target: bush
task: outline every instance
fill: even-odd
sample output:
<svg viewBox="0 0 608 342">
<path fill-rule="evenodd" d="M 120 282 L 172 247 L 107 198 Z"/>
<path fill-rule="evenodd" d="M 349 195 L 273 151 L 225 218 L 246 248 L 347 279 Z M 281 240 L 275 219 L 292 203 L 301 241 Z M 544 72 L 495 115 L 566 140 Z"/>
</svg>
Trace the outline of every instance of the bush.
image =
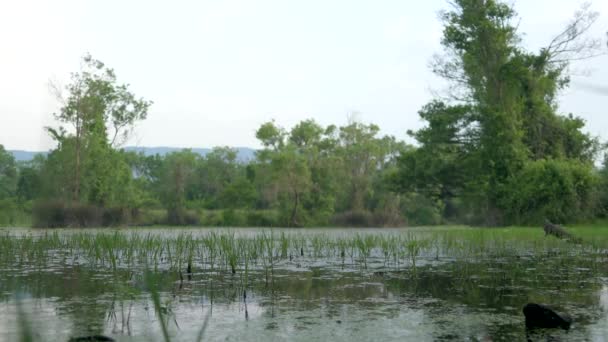
<svg viewBox="0 0 608 342">
<path fill-rule="evenodd" d="M 216 227 L 223 226 L 223 216 L 221 212 L 222 211 L 212 210 L 207 210 L 203 212 L 202 217 L 201 223 L 203 226 L 212 227 Z"/>
<path fill-rule="evenodd" d="M 248 210 L 226 209 L 224 210 L 207 210 L 202 213 L 201 218 L 201 225 L 209 227 L 273 227 L 278 226 L 277 222 L 278 222 L 277 212 L 272 210 Z"/>
<path fill-rule="evenodd" d="M 247 213 L 246 221 L 248 226 L 257 227 L 273 227 L 278 226 L 278 216 L 276 212 L 268 210 L 267 211 L 259 210 L 254 210 Z"/>
<path fill-rule="evenodd" d="M 405 225 L 405 221 L 399 213 L 385 210 L 381 210 L 373 213 L 373 218 L 374 226 L 379 227 L 400 227 Z"/>
<path fill-rule="evenodd" d="M 402 211 L 402 196 L 390 193 L 386 193 L 381 196 L 378 196 L 373 213 L 374 226 L 383 227 L 395 227 L 404 226 L 405 222 Z"/>
<path fill-rule="evenodd" d="M 437 225 L 442 223 L 442 213 L 446 207 L 440 201 L 436 201 L 419 194 L 409 194 L 404 198 L 402 206 L 407 225 L 412 226 L 424 226 Z"/>
<path fill-rule="evenodd" d="M 32 209 L 33 221 L 33 226 L 35 227 L 58 228 L 67 226 L 66 211 L 64 203 L 61 201 L 39 201 L 34 204 Z"/>
<path fill-rule="evenodd" d="M 15 200 L 8 198 L 0 200 L 0 226 L 13 226 L 17 224 L 23 223 L 24 219 L 23 216 L 24 213 Z"/>
<path fill-rule="evenodd" d="M 364 210 L 359 210 L 357 211 L 348 211 L 336 214 L 332 217 L 331 222 L 335 225 L 345 227 L 370 227 L 374 226 L 374 219 L 372 213 L 368 211 Z"/>
<path fill-rule="evenodd" d="M 73 204 L 66 208 L 67 227 L 98 227 L 102 226 L 103 209 L 99 208 L 95 206 L 83 204 Z"/>
<path fill-rule="evenodd" d="M 246 215 L 242 212 L 237 210 L 231 209 L 227 209 L 222 211 L 222 226 L 233 227 L 241 227 L 246 226 Z"/>
<path fill-rule="evenodd" d="M 199 225 L 200 223 L 199 215 L 194 210 L 178 209 L 170 209 L 167 213 L 167 220 L 168 224 L 175 225 Z"/>
<path fill-rule="evenodd" d="M 520 172 L 511 179 L 507 187 L 503 192 L 502 206 L 506 214 L 507 224 L 542 224 L 545 219 L 562 223 L 575 222 L 592 219 L 595 214 L 597 207 L 596 188 L 598 180 L 592 166 L 578 161 L 538 160 L 526 164 Z"/>
<path fill-rule="evenodd" d="M 127 224 L 133 222 L 132 218 L 134 213 L 136 216 L 138 211 L 129 209 L 117 207 L 118 208 L 107 208 L 103 210 L 102 221 L 102 226 L 106 227 L 109 226 L 119 226 Z"/>
<path fill-rule="evenodd" d="M 100 227 L 126 225 L 132 223 L 133 210 L 124 208 L 102 208 L 97 206 L 78 203 L 66 203 L 62 201 L 51 200 L 53 201 L 39 201 L 34 204 L 32 209 L 33 227 L 45 228 L 76 227 L 86 228 L 87 227 Z"/>
<path fill-rule="evenodd" d="M 167 211 L 163 209 L 147 209 L 143 210 L 135 209 L 132 213 L 132 224 L 139 226 L 163 225 L 167 224 Z"/>
</svg>

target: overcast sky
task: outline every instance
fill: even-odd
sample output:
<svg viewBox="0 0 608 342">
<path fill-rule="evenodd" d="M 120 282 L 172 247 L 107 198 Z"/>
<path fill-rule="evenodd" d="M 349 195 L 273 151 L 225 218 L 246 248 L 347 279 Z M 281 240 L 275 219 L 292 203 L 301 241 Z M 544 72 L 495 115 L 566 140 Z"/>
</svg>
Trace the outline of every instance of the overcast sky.
<svg viewBox="0 0 608 342">
<path fill-rule="evenodd" d="M 253 133 L 260 124 L 273 118 L 286 128 L 306 118 L 314 118 L 322 124 L 345 124 L 349 112 L 359 112 L 358 119 L 378 124 L 385 133 L 404 139 L 406 130 L 422 126 L 416 111 L 432 98 L 432 89 L 441 90 L 441 82 L 429 72 L 428 61 L 434 53 L 440 52 L 441 25 L 437 18 L 437 12 L 446 7 L 445 0 L 409 1 L 397 0 L 367 1 L 345 0 L 199 0 L 187 1 L 113 0 L 93 1 L 1 0 L 0 8 L 0 143 L 9 149 L 45 150 L 54 146 L 42 128 L 54 124 L 52 114 L 58 106 L 46 87 L 50 78 L 65 85 L 71 71 L 77 71 L 80 57 L 87 52 L 114 68 L 120 81 L 128 83 L 137 95 L 154 101 L 147 120 L 139 124 L 135 135 L 128 144 L 142 146 L 206 147 L 222 145 L 259 147 Z M 587 120 L 589 131 L 608 140 L 608 114 L 608 57 L 602 57 L 576 65 L 577 73 L 590 72 L 591 76 L 576 76 L 570 89 L 562 95 L 561 111 L 582 116 Z M 568 21 L 581 2 L 574 0 L 518 0 L 515 6 L 521 17 L 520 27 L 527 47 L 537 49 L 547 43 Z M 596 0 L 592 7 L 602 14 L 594 30 L 603 39 L 608 28 L 608 1 Z"/>
</svg>

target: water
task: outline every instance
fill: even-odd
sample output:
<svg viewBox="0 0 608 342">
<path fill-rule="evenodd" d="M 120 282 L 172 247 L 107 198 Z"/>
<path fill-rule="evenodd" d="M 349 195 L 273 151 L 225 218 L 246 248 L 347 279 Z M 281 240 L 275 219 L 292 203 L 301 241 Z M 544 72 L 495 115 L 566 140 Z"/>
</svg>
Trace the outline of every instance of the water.
<svg viewBox="0 0 608 342">
<path fill-rule="evenodd" d="M 360 258 L 339 255 L 320 257 L 307 250 L 302 257 L 295 248 L 289 250 L 290 257 L 278 259 L 270 270 L 260 262 L 250 264 L 246 282 L 242 264 L 234 275 L 228 267 L 210 267 L 202 261 L 194 262 L 191 277 L 167 265 L 168 261 L 161 260 L 149 276 L 159 289 L 163 317 L 167 322 L 171 339 L 177 341 L 194 341 L 208 318 L 203 337 L 204 341 L 410 341 L 520 341 L 524 340 L 603 341 L 608 340 L 608 271 L 606 255 L 583 250 L 574 256 L 562 253 L 521 251 L 512 255 L 502 255 L 464 258 L 450 255 L 450 251 L 435 252 L 431 247 L 421 251 L 414 269 L 412 262 L 387 260 L 379 250 L 374 250 L 364 263 Z M 162 332 L 143 271 L 144 265 L 120 265 L 115 269 L 60 251 L 47 251 L 45 264 L 26 264 L 17 260 L 0 264 L 0 341 L 15 341 L 19 337 L 18 306 L 22 310 L 37 340 L 67 341 L 71 337 L 102 334 L 120 341 L 162 341 Z M 574 317 L 574 323 L 570 331 L 545 331 L 526 333 L 522 308 L 527 302 L 551 303 Z M 184 232 L 205 235 L 209 230 L 138 230 L 137 234 L 158 234 L 175 237 Z M 305 230 L 297 234 L 322 234 L 329 238 L 354 233 L 344 230 Z M 364 230 L 359 234 L 411 234 L 404 230 Z M 11 230 L 12 237 L 40 235 L 41 231 Z M 233 231 L 241 237 L 253 237 L 259 231 L 247 229 Z M 83 231 L 61 230 L 60 235 L 78 234 Z M 415 234 L 424 235 L 428 231 L 416 229 Z"/>
</svg>

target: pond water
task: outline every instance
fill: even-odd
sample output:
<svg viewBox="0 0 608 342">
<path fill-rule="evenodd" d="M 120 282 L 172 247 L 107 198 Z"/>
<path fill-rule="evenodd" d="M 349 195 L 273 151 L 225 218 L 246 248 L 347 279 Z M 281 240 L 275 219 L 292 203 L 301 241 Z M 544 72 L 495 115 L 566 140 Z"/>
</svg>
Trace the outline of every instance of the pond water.
<svg viewBox="0 0 608 342">
<path fill-rule="evenodd" d="M 96 231 L 68 230 L 52 231 L 12 229 L 0 233 L 0 341 L 17 341 L 24 330 L 31 333 L 35 341 L 66 341 L 77 336 L 104 335 L 119 341 L 163 341 L 163 321 L 171 341 L 196 341 L 201 333 L 204 341 L 523 341 L 606 341 L 608 337 L 608 268 L 605 250 L 547 240 L 539 230 L 528 238 L 489 235 L 469 239 L 459 231 L 421 229 L 407 230 L 261 230 L 248 229 L 226 230 L 193 229 Z M 522 307 L 529 302 L 549 303 L 574 317 L 570 331 L 525 331 Z M 158 294 L 161 303 L 154 305 L 154 294 Z"/>
</svg>

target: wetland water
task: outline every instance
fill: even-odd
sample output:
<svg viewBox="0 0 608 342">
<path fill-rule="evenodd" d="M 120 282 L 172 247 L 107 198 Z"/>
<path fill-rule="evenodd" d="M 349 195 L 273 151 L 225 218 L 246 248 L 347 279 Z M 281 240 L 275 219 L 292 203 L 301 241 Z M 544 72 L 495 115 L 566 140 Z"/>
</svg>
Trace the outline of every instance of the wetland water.
<svg viewBox="0 0 608 342">
<path fill-rule="evenodd" d="M 541 229 L 428 229 L 321 230 L 253 229 L 200 229 L 42 230 L 0 229 L 0 341 L 16 341 L 24 329 L 30 332 L 36 341 L 66 341 L 73 337 L 102 334 L 118 341 L 163 341 L 162 325 L 164 321 L 172 341 L 195 341 L 207 321 L 202 340 L 243 341 L 410 341 L 534 341 L 559 340 L 604 341 L 608 339 L 608 260 L 603 240 L 576 245 L 543 236 Z M 569 331 L 536 331 L 526 336 L 522 307 L 528 302 L 549 303 L 574 317 L 574 324 Z M 154 305 L 153 293 L 160 297 L 160 305 Z"/>
</svg>

